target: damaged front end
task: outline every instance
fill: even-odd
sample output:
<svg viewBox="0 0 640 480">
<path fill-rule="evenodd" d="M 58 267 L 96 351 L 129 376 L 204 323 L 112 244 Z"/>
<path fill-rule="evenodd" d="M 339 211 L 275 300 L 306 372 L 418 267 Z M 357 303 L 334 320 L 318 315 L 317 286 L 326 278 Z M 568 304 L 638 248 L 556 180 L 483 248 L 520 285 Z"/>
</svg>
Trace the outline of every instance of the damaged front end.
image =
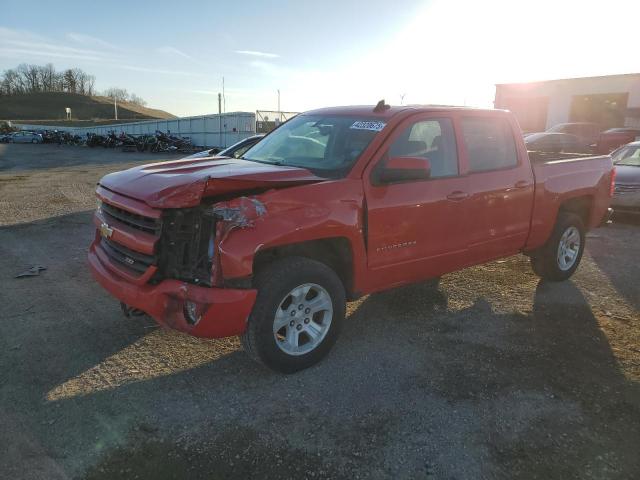
<svg viewBox="0 0 640 480">
<path fill-rule="evenodd" d="M 241 334 L 244 330 L 256 296 L 256 291 L 250 288 L 233 288 L 223 285 L 218 245 L 236 228 L 247 228 L 266 213 L 266 207 L 256 198 L 242 197 L 216 203 L 212 202 L 189 208 L 151 209 L 140 202 L 99 187 L 98 194 L 100 205 L 95 214 L 96 236 L 88 255 L 89 265 L 96 280 L 108 291 L 121 302 L 124 314 L 136 316 L 142 312 L 147 313 L 162 325 L 197 336 L 216 338 Z"/>
<path fill-rule="evenodd" d="M 223 269 L 227 256 L 224 243 L 237 240 L 229 237 L 234 231 L 251 228 L 267 214 L 267 208 L 261 200 L 262 194 L 289 187 L 320 182 L 324 180 L 301 168 L 263 165 L 239 160 L 228 159 L 209 161 L 187 162 L 180 161 L 143 166 L 105 176 L 96 190 L 100 205 L 94 217 L 96 236 L 88 255 L 90 267 L 96 280 L 123 304 L 126 312 L 145 312 L 161 324 L 193 335 L 214 338 L 242 334 L 257 294 L 250 283 L 235 281 L 238 275 L 229 275 L 234 282 L 226 282 Z"/>
<path fill-rule="evenodd" d="M 245 228 L 253 226 L 256 220 L 266 214 L 266 206 L 255 197 L 240 197 L 235 199 L 214 204 L 182 209 L 171 209 L 164 212 L 162 232 L 158 244 L 158 270 L 153 280 L 157 282 L 163 279 L 174 279 L 211 287 L 215 285 L 221 286 L 222 278 L 220 268 L 218 244 L 235 228 Z"/>
</svg>

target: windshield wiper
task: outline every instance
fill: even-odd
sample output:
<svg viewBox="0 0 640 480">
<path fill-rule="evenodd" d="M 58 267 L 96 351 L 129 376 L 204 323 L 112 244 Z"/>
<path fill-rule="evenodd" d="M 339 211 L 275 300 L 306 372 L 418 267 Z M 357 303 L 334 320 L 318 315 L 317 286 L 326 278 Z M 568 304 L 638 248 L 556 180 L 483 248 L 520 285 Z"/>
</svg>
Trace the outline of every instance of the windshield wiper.
<svg viewBox="0 0 640 480">
<path fill-rule="evenodd" d="M 281 166 L 285 165 L 284 162 L 280 161 L 271 161 L 273 162 L 260 160 L 248 158 L 244 157 L 240 157 L 240 159 L 254 162 L 259 163 L 271 165 Z"/>
</svg>

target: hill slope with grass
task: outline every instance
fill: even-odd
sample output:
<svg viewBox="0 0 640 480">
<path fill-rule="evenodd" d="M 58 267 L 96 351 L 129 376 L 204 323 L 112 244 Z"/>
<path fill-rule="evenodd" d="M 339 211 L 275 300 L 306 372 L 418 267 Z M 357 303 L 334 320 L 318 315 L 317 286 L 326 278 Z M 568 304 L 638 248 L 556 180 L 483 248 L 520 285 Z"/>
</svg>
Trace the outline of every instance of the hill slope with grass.
<svg viewBox="0 0 640 480">
<path fill-rule="evenodd" d="M 0 119 L 20 121 L 35 120 L 66 120 L 65 108 L 70 107 L 73 120 L 108 120 L 114 118 L 114 107 L 112 98 L 97 96 L 87 96 L 78 94 L 61 92 L 42 92 L 8 96 L 0 96 Z M 145 107 L 127 102 L 118 102 L 118 120 L 127 120 L 164 119 L 176 118 L 176 116 L 164 111 Z"/>
</svg>

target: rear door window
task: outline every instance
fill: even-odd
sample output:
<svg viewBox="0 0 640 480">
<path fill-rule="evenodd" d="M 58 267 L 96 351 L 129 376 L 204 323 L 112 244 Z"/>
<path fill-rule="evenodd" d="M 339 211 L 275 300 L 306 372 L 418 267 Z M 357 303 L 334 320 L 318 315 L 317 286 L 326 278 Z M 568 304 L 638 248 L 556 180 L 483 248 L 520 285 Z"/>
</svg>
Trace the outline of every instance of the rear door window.
<svg viewBox="0 0 640 480">
<path fill-rule="evenodd" d="M 515 142 L 513 136 L 512 130 L 508 122 L 502 118 L 478 117 L 466 117 L 461 120 L 463 137 L 468 155 L 470 172 L 480 172 L 510 168 L 518 165 L 518 160 Z"/>
</svg>

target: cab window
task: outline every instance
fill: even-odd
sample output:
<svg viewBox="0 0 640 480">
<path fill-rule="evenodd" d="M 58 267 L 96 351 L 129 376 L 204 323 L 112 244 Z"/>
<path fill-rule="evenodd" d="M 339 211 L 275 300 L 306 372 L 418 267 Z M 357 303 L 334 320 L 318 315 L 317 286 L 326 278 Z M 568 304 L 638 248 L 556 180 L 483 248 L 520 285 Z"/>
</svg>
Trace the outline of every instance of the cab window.
<svg viewBox="0 0 640 480">
<path fill-rule="evenodd" d="M 458 174 L 458 159 L 454 132 L 451 119 L 433 119 L 418 121 L 406 128 L 390 147 L 388 151 L 388 158 L 406 156 L 421 157 L 429 160 L 431 168 L 431 178 L 455 176 Z"/>
<path fill-rule="evenodd" d="M 508 122 L 502 118 L 490 118 L 486 117 L 467 117 L 462 119 L 462 133 L 468 156 L 470 172 L 480 172 L 503 169 L 517 166 L 518 162 L 517 152 L 512 130 Z"/>
</svg>

